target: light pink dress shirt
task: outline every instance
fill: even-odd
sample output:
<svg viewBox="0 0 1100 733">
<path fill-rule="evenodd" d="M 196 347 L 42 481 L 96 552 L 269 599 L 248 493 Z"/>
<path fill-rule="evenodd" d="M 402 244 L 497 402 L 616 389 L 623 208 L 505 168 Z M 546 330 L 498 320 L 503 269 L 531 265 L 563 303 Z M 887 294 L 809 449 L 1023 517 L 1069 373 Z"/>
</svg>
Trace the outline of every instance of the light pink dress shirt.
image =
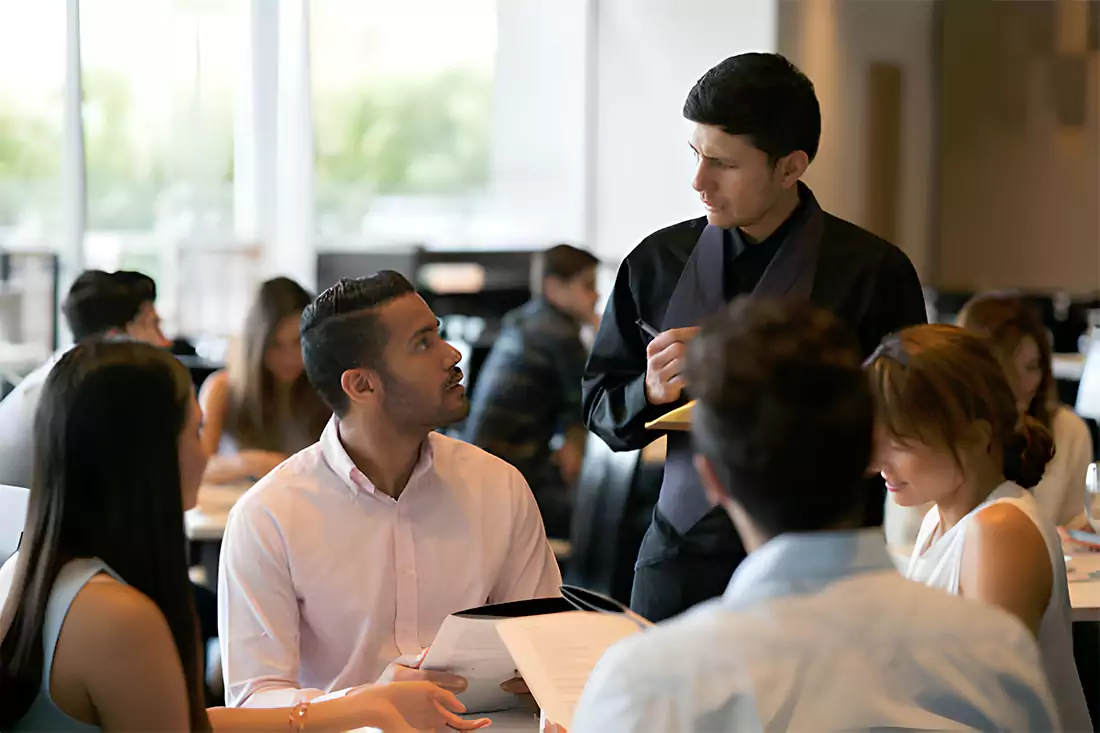
<svg viewBox="0 0 1100 733">
<path fill-rule="evenodd" d="M 219 630 L 227 705 L 261 707 L 287 705 L 328 692 L 375 681 L 392 660 L 413 658 L 429 645 L 448 614 L 480 605 L 560 595 L 561 576 L 530 488 L 517 469 L 472 445 L 434 433 L 425 441 L 418 464 L 398 501 L 377 490 L 354 465 L 341 444 L 335 417 L 316 444 L 295 455 L 249 490 L 231 511 L 222 546 L 219 577 Z"/>
</svg>

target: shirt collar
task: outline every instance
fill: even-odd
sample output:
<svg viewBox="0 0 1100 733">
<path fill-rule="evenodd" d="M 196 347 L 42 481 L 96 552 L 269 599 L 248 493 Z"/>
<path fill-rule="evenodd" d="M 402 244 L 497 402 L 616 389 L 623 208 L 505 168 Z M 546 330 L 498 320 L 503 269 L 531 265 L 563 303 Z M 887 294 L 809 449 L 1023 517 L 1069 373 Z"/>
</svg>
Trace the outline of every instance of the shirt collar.
<svg viewBox="0 0 1100 733">
<path fill-rule="evenodd" d="M 339 420 L 334 414 L 325 427 L 320 440 L 322 454 L 327 465 L 353 494 L 364 493 L 384 498 L 391 499 L 388 495 L 378 491 L 368 478 L 357 468 L 344 447 L 339 435 Z M 433 433 L 428 436 L 421 445 L 420 455 L 409 480 L 409 485 L 432 467 L 434 460 L 434 451 L 432 443 Z"/>
<path fill-rule="evenodd" d="M 784 534 L 774 538 L 748 555 L 735 572 L 722 599 L 722 605 L 729 607 L 741 607 L 760 600 L 816 591 L 833 582 L 867 572 L 896 571 L 887 549 L 882 528 L 857 529 Z"/>
</svg>

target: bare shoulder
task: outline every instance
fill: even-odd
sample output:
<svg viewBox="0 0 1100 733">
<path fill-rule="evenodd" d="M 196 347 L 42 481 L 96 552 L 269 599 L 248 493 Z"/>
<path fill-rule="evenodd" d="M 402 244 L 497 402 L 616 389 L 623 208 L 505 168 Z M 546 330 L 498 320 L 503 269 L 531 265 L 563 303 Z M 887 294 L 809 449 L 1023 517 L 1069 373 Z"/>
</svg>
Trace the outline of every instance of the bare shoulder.
<svg viewBox="0 0 1100 733">
<path fill-rule="evenodd" d="M 968 528 L 968 537 L 977 537 L 984 543 L 1017 545 L 1023 543 L 1045 550 L 1045 543 L 1041 533 L 1034 521 L 1021 509 L 1008 501 L 998 501 L 978 512 Z"/>
<path fill-rule="evenodd" d="M 967 529 L 967 544 L 972 542 L 976 553 L 973 557 L 992 574 L 1002 570 L 1006 573 L 1032 573 L 1044 576 L 1050 573 L 1050 558 L 1044 537 L 1036 524 L 1023 510 L 1009 502 L 996 502 L 978 512 Z"/>
<path fill-rule="evenodd" d="M 164 642 L 174 644 L 165 618 L 154 602 L 141 592 L 106 575 L 99 575 L 87 583 L 75 597 L 65 623 L 65 631 L 79 631 L 80 644 L 88 654 L 94 655 L 101 650 L 106 653 L 116 654 L 120 643 L 148 645 Z"/>
<path fill-rule="evenodd" d="M 222 404 L 227 400 L 229 391 L 229 376 L 228 371 L 223 369 L 212 374 L 204 381 L 200 390 L 199 398 L 201 403 L 205 406 L 213 404 Z"/>
</svg>

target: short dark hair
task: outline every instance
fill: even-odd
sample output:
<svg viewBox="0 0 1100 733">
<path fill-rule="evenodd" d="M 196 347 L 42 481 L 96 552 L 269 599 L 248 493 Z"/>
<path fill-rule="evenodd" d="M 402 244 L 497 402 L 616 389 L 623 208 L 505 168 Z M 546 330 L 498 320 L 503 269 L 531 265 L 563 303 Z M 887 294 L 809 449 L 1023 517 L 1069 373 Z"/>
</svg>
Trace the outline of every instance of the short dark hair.
<svg viewBox="0 0 1100 733">
<path fill-rule="evenodd" d="M 692 122 L 719 127 L 728 134 L 748 137 L 753 146 L 767 154 L 771 163 L 797 150 L 803 151 L 812 162 L 818 149 L 821 132 L 820 106 L 811 80 L 782 55 L 771 53 L 743 53 L 726 59 L 711 69 L 698 80 L 689 93 L 683 107 L 683 116 Z"/>
<path fill-rule="evenodd" d="M 591 252 L 566 244 L 559 244 L 543 252 L 538 259 L 540 274 L 540 280 L 551 277 L 567 281 L 572 279 L 586 270 L 594 269 L 600 264 L 600 260 Z"/>
<path fill-rule="evenodd" d="M 113 274 L 118 280 L 131 289 L 135 297 L 138 298 L 140 303 L 148 302 L 155 303 L 157 296 L 157 290 L 155 281 L 150 277 L 140 272 L 127 270 L 119 270 Z"/>
<path fill-rule="evenodd" d="M 873 402 L 865 374 L 861 371 L 861 352 L 855 336 L 835 315 L 805 302 L 745 297 L 735 300 L 726 311 L 708 320 L 689 350 L 688 371 L 692 396 L 696 398 L 692 430 L 696 450 L 710 461 L 729 496 L 740 504 L 761 529 L 772 534 L 825 529 L 844 521 L 862 519 L 868 497 L 863 478 L 871 460 L 874 418 Z"/>
<path fill-rule="evenodd" d="M 106 333 L 114 329 L 123 329 L 136 317 L 144 299 L 129 286 L 125 278 L 99 270 L 85 270 L 74 280 L 65 298 L 61 308 L 74 340 L 78 342 Z"/>
<path fill-rule="evenodd" d="M 357 368 L 382 369 L 381 358 L 388 335 L 385 327 L 373 311 L 379 306 L 400 296 L 415 292 L 414 286 L 400 272 L 383 270 L 372 275 L 353 279 L 344 278 L 320 294 L 302 313 L 301 336 L 305 370 L 311 385 L 339 418 L 346 414 L 349 402 L 341 384 L 342 373 Z"/>
</svg>

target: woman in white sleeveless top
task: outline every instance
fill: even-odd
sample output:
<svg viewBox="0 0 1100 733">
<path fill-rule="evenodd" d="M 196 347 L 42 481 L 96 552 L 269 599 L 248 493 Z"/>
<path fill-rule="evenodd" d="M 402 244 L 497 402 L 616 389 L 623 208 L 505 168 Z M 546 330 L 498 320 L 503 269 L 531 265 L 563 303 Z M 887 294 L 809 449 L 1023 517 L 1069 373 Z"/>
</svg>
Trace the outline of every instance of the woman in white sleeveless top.
<svg viewBox="0 0 1100 733">
<path fill-rule="evenodd" d="M 1051 434 L 1030 416 L 1020 414 L 1008 379 L 988 340 L 952 325 L 914 326 L 886 339 L 867 363 L 878 412 L 876 464 L 896 502 L 903 507 L 934 502 L 922 525 L 905 575 L 930 586 L 1001 607 L 1018 617 L 1036 636 L 1064 731 L 1093 730 L 1073 656 L 1071 613 L 1063 555 L 1057 530 L 1025 489 L 1037 485 L 1054 451 Z"/>
<path fill-rule="evenodd" d="M 185 558 L 184 510 L 194 506 L 207 458 L 200 440 L 201 415 L 187 370 L 167 352 L 143 343 L 84 343 L 64 354 L 44 384 L 35 425 L 34 477 L 20 552 L 0 569 L 0 730 L 42 733 L 107 730 L 347 730 L 370 726 L 398 732 L 449 725 L 459 729 L 479 728 L 489 721 L 465 721 L 453 712 L 464 710 L 453 694 L 425 681 L 363 686 L 335 699 L 280 709 L 204 709 L 197 632 Z"/>
</svg>

